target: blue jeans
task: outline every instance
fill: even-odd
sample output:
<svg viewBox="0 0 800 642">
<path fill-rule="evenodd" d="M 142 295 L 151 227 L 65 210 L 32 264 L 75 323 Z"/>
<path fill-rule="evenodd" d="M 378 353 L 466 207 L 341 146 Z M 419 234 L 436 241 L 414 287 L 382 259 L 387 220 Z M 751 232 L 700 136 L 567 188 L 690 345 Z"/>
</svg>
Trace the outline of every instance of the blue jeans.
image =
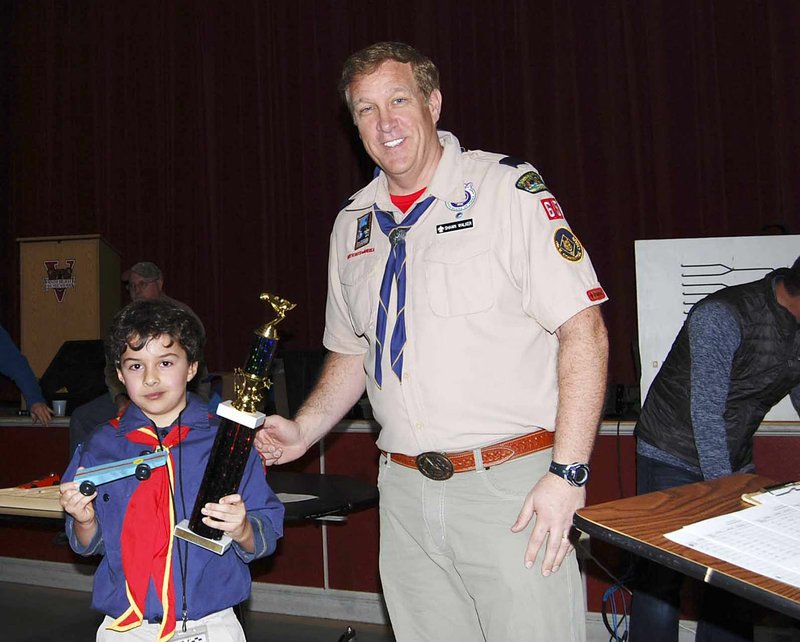
<svg viewBox="0 0 800 642">
<path fill-rule="evenodd" d="M 680 611 L 680 590 L 685 578 L 682 574 L 655 563 L 640 559 L 637 564 L 637 580 L 633 593 L 630 626 L 630 642 L 677 642 Z M 700 609 L 696 638 L 696 642 L 743 642 L 753 640 L 752 623 L 747 616 L 750 611 L 749 603 L 725 591 L 712 587 L 705 587 L 702 604 Z M 702 481 L 702 475 L 675 467 L 641 455 L 637 455 L 637 495 Z"/>
</svg>

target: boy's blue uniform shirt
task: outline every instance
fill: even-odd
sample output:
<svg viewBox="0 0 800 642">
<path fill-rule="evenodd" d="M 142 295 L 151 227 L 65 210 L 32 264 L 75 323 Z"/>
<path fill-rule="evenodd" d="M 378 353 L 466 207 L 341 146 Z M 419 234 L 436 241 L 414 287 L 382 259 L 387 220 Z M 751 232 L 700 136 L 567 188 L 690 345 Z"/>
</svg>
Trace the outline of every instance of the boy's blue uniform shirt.
<svg viewBox="0 0 800 642">
<path fill-rule="evenodd" d="M 235 543 L 221 556 L 194 545 L 176 541 L 173 551 L 172 571 L 178 611 L 180 616 L 182 583 L 178 547 L 186 561 L 186 591 L 188 619 L 195 620 L 238 604 L 250 596 L 251 576 L 246 563 L 274 552 L 277 540 L 283 533 L 284 507 L 267 484 L 263 464 L 253 449 L 248 459 L 240 489 L 254 533 L 255 553 L 249 554 Z M 129 607 L 123 571 L 120 546 L 122 526 L 129 500 L 140 482 L 132 476 L 99 487 L 94 503 L 98 528 L 97 535 L 87 547 L 82 547 L 74 534 L 72 517 L 67 515 L 66 528 L 72 550 L 82 555 L 104 555 L 94 578 L 92 607 L 116 619 Z M 207 405 L 190 393 L 187 406 L 180 416 L 181 424 L 191 428 L 181 443 L 171 450 L 175 466 L 175 522 L 190 517 L 216 434 L 217 417 L 210 424 Z M 92 466 L 138 455 L 144 447 L 128 440 L 124 434 L 153 424 L 135 404 L 129 404 L 116 427 L 111 423 L 105 424 L 93 433 L 85 444 L 78 448 L 63 476 L 64 482 L 73 479 L 78 466 Z M 159 621 L 162 615 L 162 606 L 157 592 L 151 583 L 143 616 L 146 621 Z"/>
</svg>

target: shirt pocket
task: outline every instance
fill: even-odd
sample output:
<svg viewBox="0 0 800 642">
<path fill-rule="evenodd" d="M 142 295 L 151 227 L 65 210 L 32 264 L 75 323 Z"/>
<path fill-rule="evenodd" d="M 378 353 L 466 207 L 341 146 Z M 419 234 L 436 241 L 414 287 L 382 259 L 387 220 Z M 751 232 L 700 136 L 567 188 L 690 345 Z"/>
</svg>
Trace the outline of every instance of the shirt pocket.
<svg viewBox="0 0 800 642">
<path fill-rule="evenodd" d="M 469 243 L 450 243 L 430 246 L 424 258 L 427 291 L 431 309 L 437 316 L 450 317 L 471 314 L 486 311 L 492 307 L 493 301 L 490 251 L 487 243 L 467 242 Z"/>
<path fill-rule="evenodd" d="M 340 274 L 340 279 L 343 295 L 355 333 L 360 336 L 365 335 L 369 327 L 372 315 L 377 309 L 378 284 L 373 282 L 378 266 L 378 258 L 374 256 L 361 256 L 344 266 Z"/>
</svg>

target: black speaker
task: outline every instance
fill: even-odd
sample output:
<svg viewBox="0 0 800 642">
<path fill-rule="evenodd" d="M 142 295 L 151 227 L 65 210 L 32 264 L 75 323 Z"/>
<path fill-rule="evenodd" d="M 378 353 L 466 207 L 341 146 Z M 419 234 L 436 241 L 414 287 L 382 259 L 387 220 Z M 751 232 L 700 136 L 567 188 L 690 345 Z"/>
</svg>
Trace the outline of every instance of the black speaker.
<svg viewBox="0 0 800 642">
<path fill-rule="evenodd" d="M 323 350 L 286 350 L 281 353 L 285 375 L 286 388 L 289 416 L 294 416 L 317 381 L 327 352 Z"/>
<path fill-rule="evenodd" d="M 641 410 L 639 386 L 616 384 L 608 384 L 605 400 L 605 404 L 603 414 L 603 418 L 614 420 L 637 420 Z"/>
<path fill-rule="evenodd" d="M 75 408 L 107 392 L 104 375 L 105 361 L 103 340 L 78 340 L 64 342 L 39 381 L 46 400 L 50 402 L 55 399 L 65 399 L 67 403 L 66 414 L 70 415 Z"/>
</svg>

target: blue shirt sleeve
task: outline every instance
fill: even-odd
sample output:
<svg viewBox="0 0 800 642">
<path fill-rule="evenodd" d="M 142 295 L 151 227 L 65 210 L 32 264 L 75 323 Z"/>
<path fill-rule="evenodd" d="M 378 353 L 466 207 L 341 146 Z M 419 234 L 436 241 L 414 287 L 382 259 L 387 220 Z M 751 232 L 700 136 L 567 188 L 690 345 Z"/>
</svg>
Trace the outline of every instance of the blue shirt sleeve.
<svg viewBox="0 0 800 642">
<path fill-rule="evenodd" d="M 695 308 L 688 319 L 688 330 L 691 354 L 691 414 L 694 431 L 694 438 L 704 479 L 713 479 L 732 474 L 724 414 L 729 388 L 734 355 L 741 342 L 741 334 L 737 321 L 725 305 L 717 302 L 709 302 Z"/>
<path fill-rule="evenodd" d="M 0 372 L 13 380 L 24 396 L 29 407 L 37 403 L 46 403 L 37 379 L 27 360 L 20 352 L 5 329 L 0 325 Z"/>
</svg>

